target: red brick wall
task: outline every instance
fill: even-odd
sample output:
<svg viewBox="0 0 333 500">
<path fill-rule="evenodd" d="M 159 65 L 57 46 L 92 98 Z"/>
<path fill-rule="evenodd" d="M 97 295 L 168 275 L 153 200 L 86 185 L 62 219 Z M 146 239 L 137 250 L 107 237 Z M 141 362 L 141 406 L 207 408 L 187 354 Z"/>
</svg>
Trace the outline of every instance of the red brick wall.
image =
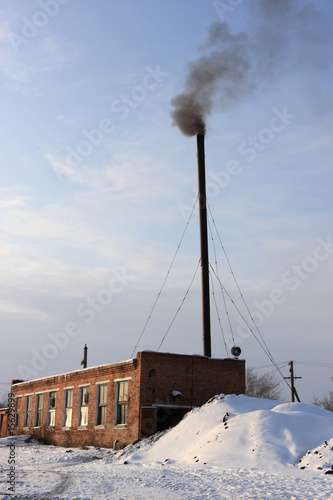
<svg viewBox="0 0 333 500">
<path fill-rule="evenodd" d="M 1 409 L 0 412 L 0 437 L 2 438 L 7 436 L 8 434 L 8 418 L 7 409 Z"/>
<path fill-rule="evenodd" d="M 174 404 L 174 399 L 170 392 L 177 390 L 183 394 L 183 400 L 177 400 L 177 404 L 195 406 L 200 406 L 219 393 L 234 394 L 241 394 L 245 392 L 245 361 L 232 359 L 217 359 L 200 356 L 161 353 L 142 351 L 137 354 L 138 362 L 142 365 L 141 384 L 141 406 L 156 404 Z"/>
<path fill-rule="evenodd" d="M 112 447 L 115 440 L 118 440 L 118 448 L 138 439 L 139 405 L 139 400 L 137 388 L 139 384 L 139 371 L 136 367 L 136 361 L 134 361 L 82 370 L 58 376 L 12 385 L 12 391 L 18 398 L 18 408 L 20 416 L 18 434 L 29 434 L 48 443 L 68 447 L 77 447 L 87 445 L 92 445 L 108 447 Z M 128 414 L 127 427 L 115 427 L 115 392 L 116 384 L 113 379 L 120 379 L 130 377 L 128 385 Z M 97 387 L 96 382 L 100 382 L 108 380 L 107 389 L 107 408 L 105 429 L 95 429 Z M 87 429 L 78 429 L 79 402 L 80 388 L 82 384 L 89 384 L 89 408 Z M 72 426 L 70 431 L 63 428 L 64 388 L 73 386 Z M 56 390 L 56 401 L 55 428 L 47 428 L 48 404 L 48 397 L 51 390 Z M 38 392 L 43 392 L 43 401 L 42 424 L 40 428 L 34 428 L 36 413 L 36 397 Z M 32 393 L 32 402 L 31 425 L 29 429 L 24 428 L 24 423 L 26 395 Z"/>
<path fill-rule="evenodd" d="M 13 384 L 11 390 L 18 398 L 19 426 L 16 434 L 29 434 L 48 443 L 68 447 L 91 445 L 106 447 L 112 447 L 116 439 L 118 449 L 134 441 L 143 435 L 152 433 L 156 428 L 158 405 L 185 407 L 200 406 L 216 394 L 225 393 L 241 394 L 245 392 L 245 362 L 241 360 L 225 359 L 213 359 L 200 356 L 195 356 L 142 351 L 137 354 L 137 359 L 126 362 L 86 369 L 33 381 Z M 131 377 L 128 383 L 128 404 L 127 425 L 122 427 L 115 426 L 115 416 L 116 384 L 114 379 L 121 379 Z M 95 428 L 97 388 L 96 383 L 108 381 L 106 423 L 105 428 Z M 88 425 L 86 429 L 78 429 L 80 385 L 89 384 L 89 404 Z M 63 430 L 64 388 L 73 387 L 72 425 L 70 430 Z M 56 390 L 56 416 L 54 428 L 47 428 L 49 391 Z M 36 416 L 36 399 L 39 392 L 43 392 L 43 401 L 42 424 L 40 428 L 34 427 Z M 26 394 L 32 394 L 32 402 L 31 425 L 29 429 L 24 428 Z M 182 393 L 182 399 L 174 398 L 171 393 L 174 389 Z"/>
<path fill-rule="evenodd" d="M 157 431 L 159 422 L 158 410 L 143 407 L 171 406 L 184 407 L 200 406 L 219 393 L 232 394 L 245 394 L 245 361 L 232 359 L 216 359 L 199 356 L 162 353 L 144 351 L 138 353 L 137 358 L 141 368 L 140 405 L 142 409 L 140 417 L 141 436 L 149 435 Z M 176 398 L 172 395 L 172 391 L 178 391 L 182 393 L 182 398 Z"/>
</svg>

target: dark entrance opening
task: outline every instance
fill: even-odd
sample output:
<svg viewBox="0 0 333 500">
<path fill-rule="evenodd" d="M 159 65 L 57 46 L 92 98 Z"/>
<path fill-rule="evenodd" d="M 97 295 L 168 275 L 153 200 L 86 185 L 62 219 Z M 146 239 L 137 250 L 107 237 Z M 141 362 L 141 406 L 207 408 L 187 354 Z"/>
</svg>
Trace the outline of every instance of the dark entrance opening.
<svg viewBox="0 0 333 500">
<path fill-rule="evenodd" d="M 157 432 L 159 432 L 175 426 L 181 421 L 184 416 L 190 409 L 179 408 L 165 407 L 157 407 Z"/>
</svg>

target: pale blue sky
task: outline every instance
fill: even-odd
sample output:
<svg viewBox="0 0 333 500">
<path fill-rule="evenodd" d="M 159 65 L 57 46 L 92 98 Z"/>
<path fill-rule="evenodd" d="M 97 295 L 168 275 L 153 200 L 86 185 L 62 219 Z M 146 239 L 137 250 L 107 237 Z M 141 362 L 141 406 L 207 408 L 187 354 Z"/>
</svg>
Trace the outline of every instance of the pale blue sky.
<svg viewBox="0 0 333 500">
<path fill-rule="evenodd" d="M 159 1 L 55 0 L 34 1 L 2 0 L 0 7 L 0 100 L 2 119 L 0 123 L 1 215 L 1 347 L 0 382 L 22 376 L 22 365 L 31 370 L 31 378 L 79 369 L 84 343 L 89 344 L 88 365 L 114 362 L 129 358 L 138 340 L 177 247 L 197 192 L 196 151 L 195 138 L 187 138 L 170 122 L 171 99 L 183 90 L 189 63 L 208 51 L 204 46 L 210 25 L 224 20 L 234 34 L 242 30 L 253 44 L 260 43 L 253 30 L 260 20 L 256 2 Z M 276 362 L 295 360 L 332 364 L 332 249 L 327 243 L 332 235 L 332 4 L 323 0 L 315 2 L 317 11 L 304 11 L 301 20 L 295 17 L 291 1 L 282 2 L 292 8 L 283 23 L 272 14 L 264 42 L 258 48 L 263 54 L 254 92 L 246 92 L 225 110 L 217 102 L 207 120 L 206 169 L 209 203 L 220 235 L 249 308 L 259 316 L 262 303 L 268 307 L 260 330 Z M 137 349 L 156 350 L 186 292 L 199 259 L 198 216 L 195 211 L 164 292 Z M 201 354 L 200 280 L 198 275 L 179 315 L 160 350 Z M 297 369 L 299 393 L 306 401 L 331 389 L 332 369 L 302 366 Z M 52 335 L 64 330 L 69 321 L 77 324 L 81 333 L 68 338 L 68 345 L 37 369 L 32 366 L 36 350 L 40 354 Z M 253 337 L 237 338 L 249 366 L 267 365 L 268 359 Z M 226 353 L 215 315 L 212 332 L 213 356 L 224 357 Z M 219 267 L 223 284 L 236 300 L 235 288 L 219 248 Z M 108 301 L 112 277 L 121 267 L 127 278 Z M 89 298 L 108 302 L 89 315 Z M 229 306 L 236 334 L 240 316 Z M 270 305 L 273 291 L 280 290 L 279 303 Z M 228 328 L 219 294 L 220 311 L 226 332 Z M 215 264 L 212 244 L 209 259 Z"/>
</svg>

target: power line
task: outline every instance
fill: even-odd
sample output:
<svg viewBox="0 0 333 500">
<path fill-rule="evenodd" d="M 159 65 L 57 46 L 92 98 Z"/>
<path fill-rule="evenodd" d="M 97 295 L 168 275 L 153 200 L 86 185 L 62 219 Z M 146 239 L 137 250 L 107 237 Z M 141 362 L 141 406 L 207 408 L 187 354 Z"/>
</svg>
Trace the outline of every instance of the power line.
<svg viewBox="0 0 333 500">
<path fill-rule="evenodd" d="M 172 260 L 161 287 L 158 293 L 154 303 L 145 324 L 137 342 L 130 357 L 132 358 L 144 334 L 150 320 L 153 312 L 159 299 L 168 278 L 171 270 L 181 245 L 187 229 L 193 214 L 198 199 L 198 195 L 194 203 L 190 214 L 181 237 L 175 253 Z"/>
<path fill-rule="evenodd" d="M 183 298 L 181 303 L 176 312 L 168 328 L 159 345 L 157 349 L 158 352 L 160 348 L 170 330 L 178 314 L 186 299 L 190 289 L 196 276 L 198 270 L 200 265 L 201 260 L 199 259 L 196 269 L 190 283 L 188 288 Z"/>
<path fill-rule="evenodd" d="M 235 341 L 234 334 L 228 310 L 224 291 L 223 287 L 219 287 L 221 288 L 222 297 L 225 311 L 233 341 L 233 345 L 235 345 Z M 213 234 L 209 220 L 208 221 L 209 229 L 212 242 L 213 246 L 215 262 L 216 272 L 216 273 L 219 278 L 219 272 L 218 267 L 217 256 L 214 237 L 213 238 Z M 223 332 L 221 322 L 220 326 L 225 345 L 226 345 Z M 219 315 L 216 301 L 214 296 L 214 299 L 217 313 L 219 318 Z M 211 276 L 211 281 L 213 286 L 213 281 Z M 228 352 L 227 351 L 227 356 L 228 356 Z M 220 318 L 219 321 L 220 322 Z M 226 349 L 227 350 L 227 346 Z"/>
<path fill-rule="evenodd" d="M 223 287 L 227 294 L 230 299 L 245 323 L 257 341 L 273 364 L 283 380 L 290 388 L 290 385 L 285 379 L 279 367 L 276 363 L 262 335 L 257 325 L 254 320 L 246 301 L 241 291 L 238 283 L 235 276 L 228 257 L 225 250 L 220 236 L 213 217 L 209 204 L 208 205 L 209 212 L 211 217 L 222 249 L 229 267 L 230 272 L 233 278 L 239 293 L 244 305 L 255 328 L 258 334 L 261 339 L 262 343 L 255 334 L 253 330 L 248 324 L 243 315 L 230 296 L 224 287 Z M 217 275 L 218 282 L 223 286 L 218 277 Z M 216 274 L 213 269 L 214 274 Z"/>
<path fill-rule="evenodd" d="M 256 370 L 262 369 L 269 368 L 273 365 L 269 364 L 265 364 L 267 365 L 262 365 L 254 367 L 251 367 Z M 283 367 L 288 365 L 288 361 L 286 361 L 282 362 L 276 363 L 276 365 L 280 366 L 282 369 Z"/>
<path fill-rule="evenodd" d="M 226 351 L 226 355 L 228 358 L 228 351 L 224 333 L 223 329 L 219 312 L 215 295 L 214 283 L 211 275 L 210 274 L 211 284 L 212 294 L 215 307 L 218 321 L 222 337 Z"/>
<path fill-rule="evenodd" d="M 227 262 L 229 267 L 230 272 L 233 278 L 240 296 L 247 311 L 252 322 L 266 349 L 267 353 L 269 353 L 269 358 L 273 360 L 273 358 L 263 337 L 257 325 L 254 320 L 246 301 L 240 288 L 237 280 L 234 273 L 230 262 L 224 247 L 212 214 L 211 211 L 210 206 L 208 206 L 209 210 L 219 241 Z M 252 333 L 254 332 L 251 329 Z"/>
<path fill-rule="evenodd" d="M 324 368 L 333 368 L 333 364 L 325 363 L 308 362 L 298 361 L 294 361 L 294 364 L 298 364 L 303 365 L 312 366 Z"/>
<path fill-rule="evenodd" d="M 296 361 L 294 361 L 294 364 L 298 364 L 303 365 L 318 367 L 327 368 L 333 368 L 333 364 L 316 362 Z M 262 365 L 258 366 L 252 368 L 254 369 L 261 369 L 268 368 L 272 365 Z M 287 365 L 288 363 L 288 361 L 285 361 L 277 363 L 277 365 L 282 366 L 282 367 Z"/>
<path fill-rule="evenodd" d="M 262 343 L 251 327 L 248 324 L 244 316 L 232 298 L 219 279 L 214 270 L 212 266 L 211 265 L 212 270 L 220 284 L 224 289 L 225 292 L 234 306 L 244 322 L 247 326 L 254 337 L 257 341 L 260 346 L 266 354 L 271 361 L 272 365 L 273 364 L 283 380 L 284 380 L 286 384 L 290 387 L 290 385 L 284 377 L 279 367 L 275 361 L 266 344 L 264 340 L 263 343 Z M 261 339 L 263 337 L 262 336 L 258 329 L 256 324 L 255 324 L 251 314 L 250 313 L 250 317 L 254 324 L 260 336 Z M 248 312 L 249 310 L 246 304 Z"/>
</svg>

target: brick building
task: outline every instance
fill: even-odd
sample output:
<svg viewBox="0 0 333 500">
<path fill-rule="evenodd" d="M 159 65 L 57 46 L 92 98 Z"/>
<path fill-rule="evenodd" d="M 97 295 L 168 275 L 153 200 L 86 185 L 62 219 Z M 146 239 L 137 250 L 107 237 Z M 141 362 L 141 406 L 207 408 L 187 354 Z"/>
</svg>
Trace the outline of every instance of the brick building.
<svg viewBox="0 0 333 500">
<path fill-rule="evenodd" d="M 88 445 L 121 448 L 130 443 L 175 424 L 192 408 L 203 404 L 216 394 L 225 393 L 241 394 L 245 392 L 245 361 L 236 359 L 217 359 L 196 355 L 187 355 L 140 351 L 135 359 L 113 364 L 87 368 L 67 373 L 24 382 L 13 380 L 10 391 L 15 395 L 16 405 L 16 434 L 27 434 L 43 439 L 46 443 L 69 447 L 74 447 Z"/>
<path fill-rule="evenodd" d="M 8 408 L 0 408 L 0 438 L 6 437 L 8 434 Z"/>
</svg>

